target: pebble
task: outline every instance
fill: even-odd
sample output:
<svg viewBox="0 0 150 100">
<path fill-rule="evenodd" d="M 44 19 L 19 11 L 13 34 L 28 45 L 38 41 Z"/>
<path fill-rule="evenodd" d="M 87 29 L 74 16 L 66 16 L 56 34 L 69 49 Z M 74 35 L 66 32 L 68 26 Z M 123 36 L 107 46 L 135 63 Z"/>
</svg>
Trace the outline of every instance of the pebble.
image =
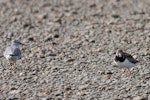
<svg viewBox="0 0 150 100">
<path fill-rule="evenodd" d="M 12 90 L 8 93 L 11 94 L 17 94 L 21 91 L 19 90 Z"/>
<path fill-rule="evenodd" d="M 70 96 L 71 94 L 71 92 L 69 91 L 66 92 L 62 95 L 66 98 Z"/>
<path fill-rule="evenodd" d="M 148 98 L 143 96 L 137 96 L 133 97 L 133 100 L 148 100 Z"/>
<path fill-rule="evenodd" d="M 52 41 L 53 38 L 50 36 L 48 38 L 47 36 L 44 40 L 46 41 L 44 42 Z"/>
<path fill-rule="evenodd" d="M 36 17 L 38 20 L 42 20 L 48 18 L 48 14 L 44 13 L 46 14 L 40 14 L 36 15 Z"/>
<path fill-rule="evenodd" d="M 54 18 L 53 20 L 54 22 L 58 22 L 61 23 L 61 18 Z"/>
<path fill-rule="evenodd" d="M 35 41 L 34 37 L 29 37 L 28 40 L 31 41 Z"/>
<path fill-rule="evenodd" d="M 13 32 L 9 32 L 7 36 L 8 39 L 11 39 L 14 35 L 14 33 Z"/>
<path fill-rule="evenodd" d="M 85 85 L 81 85 L 77 88 L 79 88 L 79 90 L 83 90 L 87 88 L 89 85 L 87 84 L 83 84 Z"/>
<path fill-rule="evenodd" d="M 114 73 L 110 71 L 106 71 L 105 73 L 109 75 Z"/>
</svg>

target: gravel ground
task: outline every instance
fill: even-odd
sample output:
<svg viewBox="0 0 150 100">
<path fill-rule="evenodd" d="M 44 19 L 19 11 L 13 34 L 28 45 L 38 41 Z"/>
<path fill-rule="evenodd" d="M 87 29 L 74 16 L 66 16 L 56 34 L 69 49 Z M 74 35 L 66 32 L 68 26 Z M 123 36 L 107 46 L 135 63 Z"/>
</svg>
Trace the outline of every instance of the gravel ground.
<svg viewBox="0 0 150 100">
<path fill-rule="evenodd" d="M 21 46 L 22 55 L 22 59 L 18 61 L 13 70 L 6 60 L 7 59 L 0 58 L 1 63 L 0 68 L 0 100 L 74 100 L 146 100 L 150 99 L 150 2 L 147 0 L 0 0 L 0 48 L 1 55 L 8 44 L 9 46 L 12 40 L 19 38 L 26 46 Z M 130 77 L 126 72 L 123 76 L 119 77 L 121 69 L 112 66 L 115 53 L 118 48 L 120 48 L 134 55 L 134 57 L 140 61 L 135 67 L 131 69 L 132 74 Z"/>
</svg>

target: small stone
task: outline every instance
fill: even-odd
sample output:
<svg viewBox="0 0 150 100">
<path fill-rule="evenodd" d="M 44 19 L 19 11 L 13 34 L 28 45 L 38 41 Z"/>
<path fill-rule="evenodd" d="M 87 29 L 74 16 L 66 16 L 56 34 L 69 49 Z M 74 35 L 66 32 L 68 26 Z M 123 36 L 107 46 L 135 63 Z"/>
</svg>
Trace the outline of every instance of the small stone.
<svg viewBox="0 0 150 100">
<path fill-rule="evenodd" d="M 78 12 L 76 11 L 72 11 L 72 14 L 78 14 Z"/>
<path fill-rule="evenodd" d="M 61 23 L 61 18 L 54 18 L 53 20 L 54 22 L 58 22 Z"/>
<path fill-rule="evenodd" d="M 54 53 L 50 53 L 52 54 L 49 54 L 49 56 L 58 56 Z"/>
<path fill-rule="evenodd" d="M 3 77 L 7 77 L 8 75 L 8 73 L 4 72 L 3 75 Z"/>
<path fill-rule="evenodd" d="M 29 37 L 28 40 L 30 41 L 34 41 L 35 40 L 34 37 Z"/>
<path fill-rule="evenodd" d="M 36 75 L 34 78 L 35 82 L 36 81 L 39 79 Z"/>
<path fill-rule="evenodd" d="M 66 16 L 68 19 L 72 20 L 73 19 L 73 15 L 71 13 L 67 13 Z"/>
<path fill-rule="evenodd" d="M 70 58 L 66 60 L 68 61 L 66 62 L 72 62 L 76 59 Z"/>
<path fill-rule="evenodd" d="M 55 38 L 59 38 L 59 34 L 55 34 L 54 37 Z"/>
<path fill-rule="evenodd" d="M 48 14 L 40 14 L 35 17 L 39 19 L 39 20 L 46 19 L 48 16 Z"/>
<path fill-rule="evenodd" d="M 44 55 L 45 54 L 45 50 L 39 50 L 37 53 L 40 55 Z"/>
<path fill-rule="evenodd" d="M 106 79 L 110 79 L 111 77 L 111 75 L 107 75 L 106 78 Z"/>
<path fill-rule="evenodd" d="M 52 37 L 50 36 L 46 38 L 45 41 L 45 42 L 50 41 L 52 41 Z"/>
<path fill-rule="evenodd" d="M 30 26 L 31 26 L 31 24 L 27 22 L 23 24 L 23 27 L 26 28 Z"/>
<path fill-rule="evenodd" d="M 46 98 L 45 98 L 41 98 L 41 100 L 50 100 Z"/>
<path fill-rule="evenodd" d="M 67 91 L 71 90 L 71 86 L 69 85 L 70 86 L 66 86 L 65 89 Z"/>
<path fill-rule="evenodd" d="M 9 90 L 17 90 L 17 88 L 13 87 Z"/>
<path fill-rule="evenodd" d="M 92 24 L 87 26 L 86 25 L 86 29 L 93 29 L 94 27 L 94 25 Z"/>
<path fill-rule="evenodd" d="M 78 96 L 82 96 L 88 94 L 87 92 L 81 91 L 79 92 L 77 92 L 76 95 Z"/>
<path fill-rule="evenodd" d="M 89 40 L 91 43 L 95 43 L 95 39 L 91 39 Z"/>
<path fill-rule="evenodd" d="M 144 96 L 137 96 L 133 97 L 133 100 L 148 100 L 148 98 Z"/>
<path fill-rule="evenodd" d="M 50 91 L 49 89 L 45 89 L 44 92 L 45 95 L 47 95 L 51 92 Z"/>
<path fill-rule="evenodd" d="M 114 74 L 110 71 L 106 71 L 105 73 L 111 75 L 109 74 Z"/>
<path fill-rule="evenodd" d="M 87 88 L 88 86 L 88 84 L 83 84 L 85 85 L 81 85 L 77 88 L 79 88 L 79 90 L 83 90 Z"/>
<path fill-rule="evenodd" d="M 13 90 L 8 93 L 10 94 L 17 94 L 21 91 L 19 90 Z"/>
<path fill-rule="evenodd" d="M 22 13 L 17 9 L 14 9 L 14 15 L 18 15 Z"/>
<path fill-rule="evenodd" d="M 145 79 L 148 80 L 150 79 L 150 76 L 146 76 Z"/>
<path fill-rule="evenodd" d="M 91 8 L 93 8 L 97 6 L 94 2 L 93 4 L 90 5 Z"/>
<path fill-rule="evenodd" d="M 134 39 L 131 39 L 131 42 L 134 44 L 138 44 L 140 42 Z"/>
<path fill-rule="evenodd" d="M 112 17 L 115 18 L 119 18 L 121 17 L 117 14 L 113 14 Z"/>
<path fill-rule="evenodd" d="M 148 97 L 148 100 L 150 100 L 150 94 Z"/>
<path fill-rule="evenodd" d="M 17 21 L 17 17 L 15 16 L 14 15 L 11 19 L 11 22 L 13 22 Z"/>
<path fill-rule="evenodd" d="M 63 94 L 65 98 L 69 96 L 71 93 L 70 91 L 66 91 L 68 92 L 64 92 L 64 94 Z"/>
<path fill-rule="evenodd" d="M 11 33 L 8 33 L 7 37 L 9 40 L 12 36 L 13 38 L 14 33 L 13 32 L 9 32 Z"/>
<path fill-rule="evenodd" d="M 3 84 L 1 89 L 6 90 L 10 87 L 7 85 L 7 83 L 6 83 L 4 84 Z"/>
<path fill-rule="evenodd" d="M 137 59 L 138 57 L 138 55 L 133 55 L 133 58 Z"/>
<path fill-rule="evenodd" d="M 9 97 L 8 100 L 19 100 L 19 98 L 17 97 Z M 15 96 L 16 96 L 16 95 L 15 94 Z M 18 94 L 18 96 L 19 96 L 19 95 Z"/>
<path fill-rule="evenodd" d="M 56 91 L 55 94 L 55 96 L 61 96 L 62 94 L 62 92 L 60 91 Z"/>
<path fill-rule="evenodd" d="M 104 75 L 105 73 L 105 71 L 100 71 L 98 72 L 100 75 Z"/>
<path fill-rule="evenodd" d="M 102 52 L 104 50 L 101 48 L 96 48 L 98 49 L 93 49 L 92 52 Z"/>
<path fill-rule="evenodd" d="M 150 55 L 150 49 L 147 49 L 146 52 L 147 55 Z"/>
<path fill-rule="evenodd" d="M 24 74 L 24 72 L 22 72 L 18 74 L 20 75 L 18 76 L 23 76 Z"/>
</svg>

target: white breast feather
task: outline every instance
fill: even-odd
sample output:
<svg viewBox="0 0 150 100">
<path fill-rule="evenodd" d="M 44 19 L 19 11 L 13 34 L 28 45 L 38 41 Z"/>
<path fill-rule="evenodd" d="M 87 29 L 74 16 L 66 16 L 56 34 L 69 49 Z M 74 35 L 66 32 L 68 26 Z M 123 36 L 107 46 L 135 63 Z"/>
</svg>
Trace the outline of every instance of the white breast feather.
<svg viewBox="0 0 150 100">
<path fill-rule="evenodd" d="M 116 65 L 122 68 L 125 68 L 130 67 L 128 68 L 133 67 L 136 65 L 128 61 L 128 59 L 124 59 L 126 60 L 123 62 L 118 62 L 120 61 L 116 62 L 115 60 Z"/>
</svg>

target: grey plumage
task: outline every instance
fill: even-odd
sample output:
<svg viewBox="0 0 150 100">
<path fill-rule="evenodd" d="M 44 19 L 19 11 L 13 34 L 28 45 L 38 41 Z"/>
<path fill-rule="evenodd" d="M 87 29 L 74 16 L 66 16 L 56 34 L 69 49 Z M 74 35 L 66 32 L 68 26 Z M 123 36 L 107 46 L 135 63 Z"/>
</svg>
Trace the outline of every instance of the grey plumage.
<svg viewBox="0 0 150 100">
<path fill-rule="evenodd" d="M 19 40 L 14 40 L 11 45 L 6 48 L 3 54 L 6 59 L 9 60 L 10 63 L 13 64 L 11 63 L 16 63 L 17 60 L 21 59 L 21 52 L 19 48 L 19 45 L 23 43 L 19 42 Z"/>
</svg>

